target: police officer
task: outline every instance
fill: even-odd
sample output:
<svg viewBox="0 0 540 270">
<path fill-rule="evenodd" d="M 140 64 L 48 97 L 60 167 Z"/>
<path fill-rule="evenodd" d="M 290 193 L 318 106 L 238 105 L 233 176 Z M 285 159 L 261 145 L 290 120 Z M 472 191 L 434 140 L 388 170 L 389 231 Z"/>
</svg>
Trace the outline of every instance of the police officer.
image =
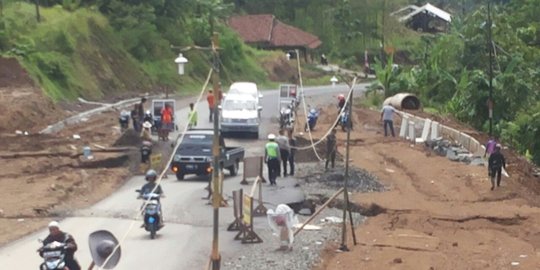
<svg viewBox="0 0 540 270">
<path fill-rule="evenodd" d="M 267 164 L 268 172 L 268 177 L 271 185 L 276 185 L 276 178 L 279 173 L 281 157 L 280 152 L 279 145 L 275 142 L 276 136 L 273 134 L 268 134 L 268 142 L 265 146 L 265 163 Z"/>
<path fill-rule="evenodd" d="M 491 190 L 494 190 L 495 184 L 495 177 L 496 179 L 497 187 L 501 186 L 500 185 L 502 168 L 506 168 L 505 160 L 504 155 L 500 152 L 501 148 L 501 144 L 496 144 L 494 153 L 493 153 L 489 156 L 488 163 L 488 175 L 490 176 L 492 185 Z"/>
</svg>

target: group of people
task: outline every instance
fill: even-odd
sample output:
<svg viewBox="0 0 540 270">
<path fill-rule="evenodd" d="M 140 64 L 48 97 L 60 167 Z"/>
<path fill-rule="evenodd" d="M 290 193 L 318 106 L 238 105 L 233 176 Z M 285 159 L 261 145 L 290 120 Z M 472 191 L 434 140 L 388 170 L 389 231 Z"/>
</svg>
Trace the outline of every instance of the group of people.
<svg viewBox="0 0 540 270">
<path fill-rule="evenodd" d="M 281 129 L 277 137 L 273 134 L 268 134 L 268 141 L 265 146 L 265 155 L 264 160 L 267 165 L 268 171 L 268 179 L 271 185 L 276 185 L 276 178 L 280 176 L 286 177 L 289 175 L 294 175 L 295 167 L 296 140 L 292 134 L 292 130 L 287 130 L 287 135 L 285 135 L 285 130 Z M 288 164 L 290 168 L 289 174 L 287 172 Z"/>
</svg>

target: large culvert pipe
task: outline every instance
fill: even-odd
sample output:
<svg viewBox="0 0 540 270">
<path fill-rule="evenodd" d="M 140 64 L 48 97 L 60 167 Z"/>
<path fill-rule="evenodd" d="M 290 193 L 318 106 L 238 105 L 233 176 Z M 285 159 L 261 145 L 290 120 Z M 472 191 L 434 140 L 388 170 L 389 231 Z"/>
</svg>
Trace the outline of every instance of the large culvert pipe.
<svg viewBox="0 0 540 270">
<path fill-rule="evenodd" d="M 420 100 L 413 94 L 409 93 L 399 93 L 395 95 L 387 98 L 383 103 L 383 105 L 391 105 L 397 109 L 402 110 L 400 109 L 413 110 L 419 110 L 421 106 Z"/>
</svg>

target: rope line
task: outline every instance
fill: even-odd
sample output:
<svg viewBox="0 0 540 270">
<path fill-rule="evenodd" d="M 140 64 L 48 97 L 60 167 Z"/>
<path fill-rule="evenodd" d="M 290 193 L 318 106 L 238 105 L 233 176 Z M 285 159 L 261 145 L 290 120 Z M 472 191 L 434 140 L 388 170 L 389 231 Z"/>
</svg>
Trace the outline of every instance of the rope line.
<svg viewBox="0 0 540 270">
<path fill-rule="evenodd" d="M 106 259 L 103 264 L 104 267 L 116 251 L 125 241 L 128 235 L 141 215 L 147 205 L 150 201 L 151 198 L 149 198 L 144 201 L 144 204 L 140 208 L 135 210 L 136 214 L 133 219 L 129 226 L 129 227 L 121 238 L 119 242 L 115 247 L 111 253 Z M 156 180 L 156 184 L 154 188 L 150 191 L 153 193 L 157 188 L 160 184 L 162 180 L 174 158 L 175 154 L 181 143 L 189 126 L 186 124 L 175 146 L 171 155 L 162 172 L 161 172 Z M 206 80 L 196 101 L 194 104 L 195 108 L 202 98 L 206 88 L 208 85 L 212 75 L 213 69 L 211 68 L 209 72 Z M 98 270 L 104 269 L 102 267 L 98 267 Z"/>
<path fill-rule="evenodd" d="M 338 116 L 336 118 L 333 122 L 333 123 L 327 131 L 324 136 L 319 139 L 318 141 L 314 142 L 311 139 L 311 144 L 306 146 L 300 147 L 290 147 L 299 150 L 307 150 L 311 148 L 313 148 L 317 145 L 323 142 L 323 141 L 331 132 L 337 124 L 339 120 L 341 115 L 344 111 L 346 106 L 344 106 L 339 112 Z M 351 92 L 352 92 L 356 84 L 356 78 L 355 76 L 348 92 L 345 104 L 348 104 L 351 96 Z M 301 88 L 302 94 L 303 96 L 303 88 Z M 305 100 L 304 103 L 304 112 L 305 110 Z M 309 124 L 308 126 L 308 132 L 309 130 Z M 311 138 L 311 132 L 310 134 L 310 140 Z"/>
</svg>

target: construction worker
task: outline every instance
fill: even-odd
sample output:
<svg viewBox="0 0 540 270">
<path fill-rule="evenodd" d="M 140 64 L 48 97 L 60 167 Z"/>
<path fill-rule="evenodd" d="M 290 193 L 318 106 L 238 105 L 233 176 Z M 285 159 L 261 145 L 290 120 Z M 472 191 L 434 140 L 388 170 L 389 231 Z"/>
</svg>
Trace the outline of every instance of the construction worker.
<svg viewBox="0 0 540 270">
<path fill-rule="evenodd" d="M 190 103 L 189 105 L 190 107 L 190 111 L 188 114 L 188 128 L 191 128 L 197 126 L 197 118 L 198 120 L 197 112 L 194 108 L 194 103 Z"/>
<path fill-rule="evenodd" d="M 488 165 L 488 175 L 490 176 L 492 185 L 490 190 L 494 190 L 495 184 L 495 180 L 496 178 L 497 187 L 500 187 L 502 167 L 506 169 L 506 165 L 504 155 L 500 152 L 501 148 L 501 144 L 496 144 L 494 152 L 489 156 Z"/>
<path fill-rule="evenodd" d="M 281 157 L 280 152 L 279 146 L 276 142 L 276 136 L 273 134 L 268 134 L 268 142 L 265 146 L 265 163 L 267 164 L 268 172 L 268 178 L 270 182 L 270 185 L 276 185 L 276 178 L 279 173 Z"/>
<path fill-rule="evenodd" d="M 326 147 L 326 155 L 325 170 L 329 169 L 328 168 L 329 163 L 331 162 L 331 167 L 334 168 L 335 166 L 335 161 L 337 149 L 336 134 L 336 129 L 332 129 L 331 133 L 327 136 Z"/>
<path fill-rule="evenodd" d="M 207 100 L 209 109 L 209 122 L 211 122 L 213 121 L 213 117 L 215 104 L 215 97 L 212 91 L 213 90 L 208 90 Z"/>
<path fill-rule="evenodd" d="M 289 139 L 285 134 L 283 129 L 282 129 L 280 130 L 279 131 L 279 135 L 276 139 L 276 141 L 279 146 L 279 150 L 282 163 L 283 167 L 283 177 L 287 177 L 287 164 L 289 160 L 290 150 Z M 281 169 L 278 169 L 278 175 L 281 175 Z"/>
</svg>

